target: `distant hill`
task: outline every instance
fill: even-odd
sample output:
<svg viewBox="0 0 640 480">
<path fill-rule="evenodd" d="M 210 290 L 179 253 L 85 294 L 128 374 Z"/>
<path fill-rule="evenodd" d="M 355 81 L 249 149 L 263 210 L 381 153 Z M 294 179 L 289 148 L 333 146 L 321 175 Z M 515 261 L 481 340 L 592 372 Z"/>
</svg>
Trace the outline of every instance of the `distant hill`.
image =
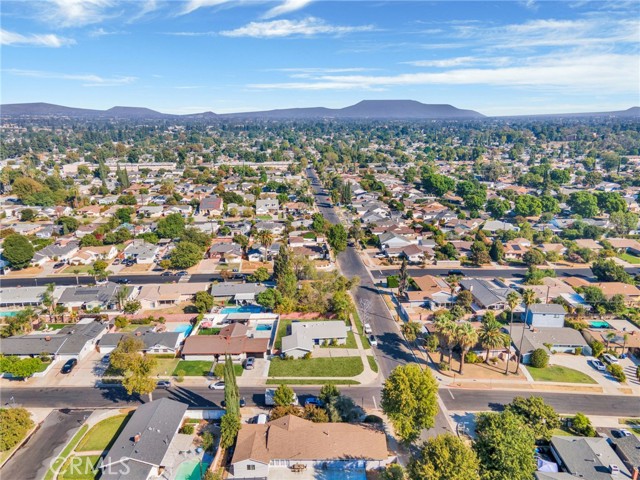
<svg viewBox="0 0 640 480">
<path fill-rule="evenodd" d="M 460 109 L 448 104 L 426 104 L 412 100 L 363 100 L 357 104 L 337 109 L 321 107 L 297 108 L 262 111 L 219 114 L 210 111 L 206 112 L 184 115 L 165 114 L 151 109 L 139 107 L 116 106 L 106 110 L 98 110 L 69 107 L 46 103 L 0 104 L 0 115 L 12 117 L 31 116 L 50 116 L 80 118 L 162 119 L 218 120 L 223 119 L 263 119 L 267 120 L 306 119 L 405 119 L 419 120 L 440 119 L 478 119 L 487 118 L 481 113 L 471 110 Z M 640 118 L 640 107 L 636 106 L 623 111 L 509 116 L 496 118 L 552 118 L 601 117 Z"/>
</svg>

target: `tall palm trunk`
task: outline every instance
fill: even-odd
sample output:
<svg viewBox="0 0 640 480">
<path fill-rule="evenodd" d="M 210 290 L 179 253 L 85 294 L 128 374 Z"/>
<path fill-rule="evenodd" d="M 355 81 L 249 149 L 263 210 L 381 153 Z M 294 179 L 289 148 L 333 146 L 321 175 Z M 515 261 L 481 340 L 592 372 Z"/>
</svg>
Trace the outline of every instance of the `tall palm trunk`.
<svg viewBox="0 0 640 480">
<path fill-rule="evenodd" d="M 509 368 L 511 356 L 511 349 L 510 349 L 512 338 L 513 314 L 513 309 L 511 309 L 509 329 L 509 343 L 507 346 L 507 361 L 505 373 L 507 375 L 509 375 Z"/>
</svg>

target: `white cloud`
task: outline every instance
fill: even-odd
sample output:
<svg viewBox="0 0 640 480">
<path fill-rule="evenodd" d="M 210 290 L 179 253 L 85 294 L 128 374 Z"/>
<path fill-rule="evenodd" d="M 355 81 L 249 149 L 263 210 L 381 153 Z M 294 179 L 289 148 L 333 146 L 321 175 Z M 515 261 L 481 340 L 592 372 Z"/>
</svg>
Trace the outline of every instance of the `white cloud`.
<svg viewBox="0 0 640 480">
<path fill-rule="evenodd" d="M 607 91 L 611 93 L 636 94 L 639 81 L 640 59 L 637 55 L 607 53 L 609 54 L 545 56 L 528 59 L 520 65 L 494 68 L 468 68 L 452 69 L 439 72 L 425 72 L 378 76 L 372 75 L 319 75 L 306 82 L 290 82 L 267 84 L 254 84 L 249 87 L 260 89 L 324 90 L 357 89 L 375 89 L 401 86 L 443 84 L 444 85 L 484 85 L 506 87 L 536 87 L 567 92 L 594 92 Z"/>
<path fill-rule="evenodd" d="M 132 23 L 141 18 L 154 11 L 158 8 L 157 0 L 147 0 L 142 4 L 142 8 L 132 17 L 130 19 L 127 23 Z M 139 1 L 135 3 L 140 3 Z"/>
<path fill-rule="evenodd" d="M 263 18 L 271 18 L 302 9 L 312 2 L 314 0 L 284 0 L 281 4 L 268 10 L 263 16 Z"/>
<path fill-rule="evenodd" d="M 193 32 L 184 31 L 180 32 L 165 32 L 165 35 L 178 36 L 196 37 L 201 36 L 213 36 L 217 35 L 217 32 L 208 31 L 204 32 Z"/>
<path fill-rule="evenodd" d="M 73 39 L 58 36 L 54 34 L 33 34 L 25 35 L 0 29 L 0 44 L 3 45 L 30 46 L 38 46 L 56 48 L 68 45 L 72 45 L 76 43 Z"/>
<path fill-rule="evenodd" d="M 45 16 L 51 21 L 62 26 L 68 27 L 73 26 L 83 26 L 100 22 L 112 15 L 107 11 L 116 4 L 114 0 L 51 0 L 46 6 Z"/>
<path fill-rule="evenodd" d="M 87 87 L 97 87 L 120 86 L 131 84 L 137 80 L 137 77 L 129 76 L 124 76 L 104 77 L 93 74 L 70 74 L 44 71 L 34 70 L 12 69 L 7 69 L 6 72 L 12 75 L 35 78 L 52 79 L 82 82 L 82 86 Z"/>
<path fill-rule="evenodd" d="M 191 13 L 200 8 L 207 7 L 212 7 L 222 5 L 229 2 L 231 0 L 188 0 L 186 4 L 180 13 L 180 15 L 183 15 Z"/>
<path fill-rule="evenodd" d="M 423 60 L 403 62 L 401 63 L 419 67 L 427 67 L 446 68 L 471 65 L 477 65 L 481 64 L 486 65 L 507 65 L 510 59 L 507 57 L 486 57 L 488 58 L 466 56 L 464 57 L 447 58 L 434 60 Z"/>
<path fill-rule="evenodd" d="M 128 32 L 120 31 L 110 31 L 106 30 L 103 28 L 98 28 L 89 32 L 89 36 L 94 37 L 98 37 L 114 35 L 118 35 L 127 33 Z"/>
<path fill-rule="evenodd" d="M 357 32 L 371 31 L 375 28 L 371 25 L 353 26 L 339 26 L 327 24 L 322 20 L 311 16 L 301 20 L 277 20 L 266 22 L 252 22 L 245 26 L 233 30 L 223 31 L 219 34 L 231 37 L 241 37 L 272 38 L 294 36 L 311 36 L 321 34 L 328 34 L 339 35 Z"/>
</svg>

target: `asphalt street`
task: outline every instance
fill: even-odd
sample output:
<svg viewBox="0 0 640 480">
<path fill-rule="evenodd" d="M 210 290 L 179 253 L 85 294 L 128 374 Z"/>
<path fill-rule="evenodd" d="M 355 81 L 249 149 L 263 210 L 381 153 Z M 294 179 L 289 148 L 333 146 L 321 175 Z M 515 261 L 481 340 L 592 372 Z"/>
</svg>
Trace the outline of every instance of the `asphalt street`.
<svg viewBox="0 0 640 480">
<path fill-rule="evenodd" d="M 9 461 L 0 470 L 0 478 L 5 479 L 36 480 L 44 477 L 51 464 L 87 418 L 92 412 L 88 410 L 80 410 L 66 411 L 55 410 L 48 415 L 35 433 L 29 439 L 25 446 L 19 449 Z"/>
</svg>

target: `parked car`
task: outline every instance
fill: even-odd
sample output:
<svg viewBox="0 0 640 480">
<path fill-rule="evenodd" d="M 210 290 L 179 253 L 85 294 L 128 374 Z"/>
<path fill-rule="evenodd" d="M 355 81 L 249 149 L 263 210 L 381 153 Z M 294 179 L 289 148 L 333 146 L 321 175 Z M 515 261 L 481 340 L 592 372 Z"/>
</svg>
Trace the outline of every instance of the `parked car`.
<svg viewBox="0 0 640 480">
<path fill-rule="evenodd" d="M 365 323 L 363 327 L 364 327 L 364 332 L 367 334 L 372 334 L 372 329 L 370 325 L 371 324 Z"/>
<path fill-rule="evenodd" d="M 241 407 L 245 407 L 246 405 L 246 401 L 244 397 L 241 397 L 239 401 L 240 408 Z"/>
<path fill-rule="evenodd" d="M 245 361 L 245 363 L 244 368 L 247 370 L 252 370 L 254 367 L 255 362 L 255 358 L 251 357 L 248 357 Z"/>
<path fill-rule="evenodd" d="M 102 357 L 101 362 L 106 365 L 108 365 L 110 362 L 110 354 L 107 354 Z"/>
<path fill-rule="evenodd" d="M 77 359 L 69 359 L 63 366 L 61 369 L 61 373 L 66 374 L 70 373 L 74 368 L 77 364 Z"/>
<path fill-rule="evenodd" d="M 118 259 L 116 258 L 112 263 L 112 265 L 119 265 L 121 263 L 120 259 Z"/>
<path fill-rule="evenodd" d="M 173 275 L 172 272 L 166 271 L 165 271 L 160 275 L 163 277 L 171 276 Z"/>
<path fill-rule="evenodd" d="M 369 335 L 368 339 L 371 346 L 377 346 L 378 343 L 374 335 Z"/>
<path fill-rule="evenodd" d="M 611 431 L 611 434 L 616 438 L 621 438 L 631 436 L 632 434 L 629 430 L 625 429 L 615 429 Z"/>
<path fill-rule="evenodd" d="M 596 370 L 601 371 L 606 371 L 606 366 L 600 360 L 594 359 L 592 361 L 591 359 L 591 364 Z"/>
<path fill-rule="evenodd" d="M 176 274 L 176 275 L 180 277 L 187 276 L 190 274 L 186 271 L 181 271 Z"/>
<path fill-rule="evenodd" d="M 164 388 L 166 389 L 171 387 L 171 382 L 168 380 L 161 380 L 156 383 L 156 387 L 159 388 Z"/>
<path fill-rule="evenodd" d="M 266 424 L 268 419 L 267 415 L 263 413 L 257 415 L 254 421 L 255 424 Z"/>
<path fill-rule="evenodd" d="M 318 407 L 322 407 L 323 406 L 323 402 L 319 398 L 312 396 L 305 400 L 305 406 L 308 405 L 314 405 Z"/>
<path fill-rule="evenodd" d="M 619 363 L 617 358 L 614 356 L 610 354 L 607 353 L 602 356 L 602 358 L 606 364 L 607 363 L 611 365 Z"/>
<path fill-rule="evenodd" d="M 54 264 L 53 268 L 55 269 L 59 269 L 64 267 L 66 264 L 63 262 L 59 262 L 55 264 Z"/>
<path fill-rule="evenodd" d="M 217 390 L 224 390 L 225 386 L 225 382 L 223 381 L 218 381 L 220 382 L 212 383 L 210 384 L 208 388 L 210 389 Z"/>
<path fill-rule="evenodd" d="M 116 280 L 116 283 L 121 284 L 129 284 L 130 282 L 131 281 L 127 278 L 121 278 Z"/>
</svg>

